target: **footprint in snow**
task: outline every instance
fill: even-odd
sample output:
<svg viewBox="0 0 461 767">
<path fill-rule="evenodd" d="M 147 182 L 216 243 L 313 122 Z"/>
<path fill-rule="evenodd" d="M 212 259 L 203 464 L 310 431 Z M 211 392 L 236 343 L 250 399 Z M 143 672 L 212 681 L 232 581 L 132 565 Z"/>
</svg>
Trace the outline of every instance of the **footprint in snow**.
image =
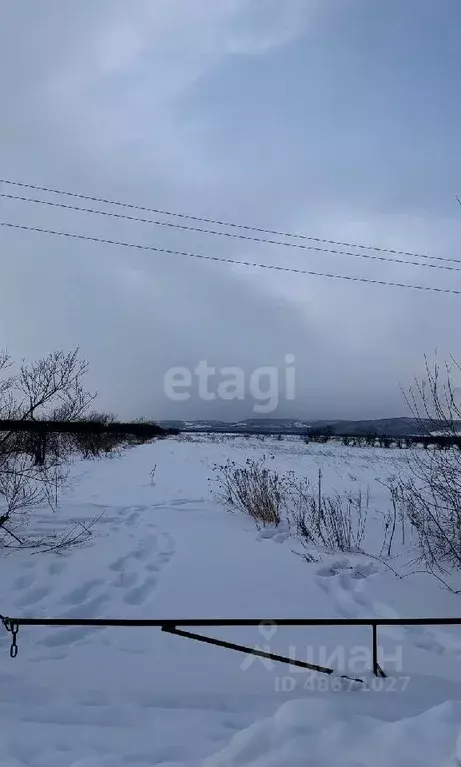
<svg viewBox="0 0 461 767">
<path fill-rule="evenodd" d="M 147 600 L 157 582 L 157 577 L 153 575 L 148 575 L 143 583 L 126 592 L 124 598 L 125 602 L 131 605 L 141 605 Z"/>
<path fill-rule="evenodd" d="M 89 636 L 103 629 L 92 627 L 84 628 L 84 626 L 54 631 L 42 639 L 38 640 L 37 644 L 43 646 L 52 648 L 57 647 L 62 647 L 70 645 L 87 638 Z"/>
<path fill-rule="evenodd" d="M 127 517 L 126 522 L 126 526 L 131 526 L 135 524 L 139 519 L 140 515 L 139 511 L 134 511 Z"/>
<path fill-rule="evenodd" d="M 116 559 L 110 566 L 111 570 L 119 574 L 117 579 L 113 583 L 116 587 L 126 589 L 123 599 L 127 605 L 142 605 L 148 600 L 156 586 L 159 574 L 165 565 L 169 562 L 175 551 L 175 541 L 167 532 L 148 536 L 142 540 L 138 548 L 132 552 Z"/>
<path fill-rule="evenodd" d="M 40 601 L 49 594 L 49 587 L 44 585 L 38 585 L 29 591 L 24 594 L 23 596 L 16 600 L 18 605 L 23 606 L 30 606 Z"/>
<path fill-rule="evenodd" d="M 37 645 L 50 648 L 63 647 L 70 645 L 83 640 L 92 635 L 105 629 L 97 627 L 71 627 L 62 629 L 50 629 L 48 634 L 37 641 Z M 108 594 L 102 594 L 61 614 L 59 617 L 66 618 L 98 618 L 101 614 L 101 608 L 109 599 Z"/>
<path fill-rule="evenodd" d="M 362 588 L 366 578 L 378 572 L 375 563 L 371 562 L 353 565 L 345 559 L 334 562 L 330 565 L 323 566 L 317 569 L 318 582 L 321 587 L 331 598 L 338 612 L 345 617 L 358 617 L 362 615 L 369 617 L 375 614 L 386 615 L 390 617 L 399 617 L 395 610 L 384 604 L 374 604 L 372 600 Z M 442 637 L 439 639 L 426 628 L 413 626 L 415 627 L 402 627 L 403 633 L 415 647 L 441 656 L 447 654 L 461 655 L 461 646 L 450 646 L 443 641 Z"/>
<path fill-rule="evenodd" d="M 155 562 L 151 563 L 147 563 L 145 567 L 146 571 L 151 572 L 158 572 L 161 570 L 162 562 Z"/>
<path fill-rule="evenodd" d="M 379 572 L 379 570 L 373 562 L 363 563 L 352 565 L 349 560 L 346 559 L 342 560 L 338 560 L 328 565 L 322 566 L 317 569 L 317 576 L 324 577 L 328 577 L 343 576 L 344 582 L 346 580 L 344 577 L 359 580 L 364 579 Z"/>
<path fill-rule="evenodd" d="M 277 543 L 283 543 L 288 539 L 290 535 L 290 531 L 288 526 L 282 523 L 278 525 L 270 525 L 266 527 L 258 533 L 257 540 L 271 540 Z"/>
<path fill-rule="evenodd" d="M 359 617 L 365 612 L 369 615 L 375 614 L 375 608 L 372 602 L 363 589 L 363 584 L 366 578 L 378 572 L 373 562 L 357 564 L 353 565 L 347 558 L 334 561 L 330 564 L 319 567 L 316 572 L 318 585 L 331 597 L 337 611 L 345 617 Z"/>
<path fill-rule="evenodd" d="M 438 643 L 436 639 L 422 629 L 417 632 L 410 632 L 413 634 L 412 639 L 413 644 L 418 648 L 440 655 L 445 655 L 446 649 Z M 408 627 L 407 632 L 409 634 L 412 627 Z"/>
<path fill-rule="evenodd" d="M 129 555 L 125 555 L 116 559 L 113 563 L 109 565 L 110 569 L 115 572 L 119 572 L 123 570 L 125 564 L 129 559 Z"/>
<path fill-rule="evenodd" d="M 28 588 L 33 583 L 35 579 L 34 575 L 30 574 L 26 574 L 19 577 L 13 582 L 13 588 L 21 590 Z"/>
<path fill-rule="evenodd" d="M 119 588 L 129 588 L 133 587 L 136 583 L 138 579 L 138 574 L 135 572 L 127 573 L 122 569 L 119 573 L 119 577 L 114 581 L 114 585 Z"/>
<path fill-rule="evenodd" d="M 64 561 L 56 561 L 49 565 L 48 570 L 49 575 L 57 575 L 62 573 L 66 566 L 66 562 Z"/>
<path fill-rule="evenodd" d="M 337 570 L 330 566 L 331 567 L 327 566 L 319 568 L 318 569 L 316 575 L 319 576 L 323 578 L 327 578 L 332 577 L 337 575 Z"/>
<path fill-rule="evenodd" d="M 70 604 L 72 605 L 79 604 L 85 601 L 93 590 L 105 582 L 101 579 L 92 579 L 83 583 L 76 588 L 64 595 L 61 600 L 61 604 Z"/>
<path fill-rule="evenodd" d="M 71 608 L 60 614 L 60 617 L 65 618 L 99 618 L 101 615 L 101 607 L 109 600 L 109 596 L 106 592 L 92 598 L 85 602 L 75 603 Z"/>
<path fill-rule="evenodd" d="M 150 557 L 153 552 L 157 547 L 157 536 L 151 536 L 145 539 L 137 550 L 133 552 L 132 557 L 137 560 L 143 561 Z"/>
</svg>

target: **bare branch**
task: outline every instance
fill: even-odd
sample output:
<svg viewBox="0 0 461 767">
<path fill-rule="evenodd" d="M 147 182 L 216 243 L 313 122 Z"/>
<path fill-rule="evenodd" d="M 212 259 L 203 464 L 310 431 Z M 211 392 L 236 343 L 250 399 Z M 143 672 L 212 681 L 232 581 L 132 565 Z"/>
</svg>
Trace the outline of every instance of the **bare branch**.
<svg viewBox="0 0 461 767">
<path fill-rule="evenodd" d="M 26 540 L 12 531 L 12 526 L 23 525 L 28 512 L 40 505 L 46 505 L 53 510 L 57 507 L 59 490 L 67 480 L 68 474 L 65 464 L 75 447 L 68 435 L 46 434 L 13 431 L 2 434 L 0 439 L 0 540 L 5 547 L 5 536 L 13 537 L 18 544 L 26 545 Z M 55 352 L 35 362 L 27 363 L 23 361 L 17 374 L 11 374 L 11 360 L 7 352 L 0 352 L 0 416 L 23 421 L 53 418 L 60 420 L 70 420 L 81 417 L 87 410 L 95 395 L 90 394 L 83 385 L 83 378 L 88 368 L 87 363 L 79 357 L 79 349 L 69 353 Z"/>
</svg>

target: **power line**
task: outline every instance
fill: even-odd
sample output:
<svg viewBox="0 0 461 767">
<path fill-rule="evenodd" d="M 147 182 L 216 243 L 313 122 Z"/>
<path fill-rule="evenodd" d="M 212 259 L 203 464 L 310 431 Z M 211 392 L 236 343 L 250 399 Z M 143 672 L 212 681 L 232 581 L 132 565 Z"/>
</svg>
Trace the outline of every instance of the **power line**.
<svg viewBox="0 0 461 767">
<path fill-rule="evenodd" d="M 100 238 L 92 236 L 40 228 L 0 221 L 0 226 L 26 231 L 35 232 L 104 244 L 172 255 L 179 255 L 191 258 L 199 259 L 250 267 L 267 269 L 306 275 L 315 276 L 388 286 L 442 293 L 461 295 L 461 290 L 441 288 L 394 282 L 358 277 L 319 272 L 277 265 L 265 264 L 240 260 L 174 250 L 170 249 Z"/>
<path fill-rule="evenodd" d="M 90 208 L 85 208 L 54 201 L 50 201 L 10 194 L 0 192 L 0 198 L 3 198 L 68 210 L 109 217 L 171 228 L 251 241 L 317 252 L 350 257 L 382 261 L 386 263 L 392 263 L 453 271 L 461 271 L 459 267 L 442 266 L 438 264 L 423 263 L 397 258 L 392 259 L 384 256 L 374 255 L 367 253 L 357 253 L 334 249 L 327 249 L 316 246 L 297 243 L 283 242 L 251 236 L 201 228 L 169 222 L 160 221 Z M 461 264 L 461 259 L 434 257 L 438 260 L 457 263 Z M 426 258 L 433 258 L 429 256 L 420 256 Z"/>
<path fill-rule="evenodd" d="M 232 222 L 198 216 L 184 213 L 165 210 L 124 202 L 67 191 L 45 186 L 41 186 L 28 183 L 4 179 L 0 179 L 0 183 L 54 194 L 136 210 L 200 222 L 221 226 L 246 230 L 281 237 L 285 237 L 351 248 L 369 250 L 403 256 L 440 260 L 451 260 L 419 253 L 385 248 L 369 245 L 357 244 L 310 236 L 298 233 L 285 232 Z"/>
</svg>

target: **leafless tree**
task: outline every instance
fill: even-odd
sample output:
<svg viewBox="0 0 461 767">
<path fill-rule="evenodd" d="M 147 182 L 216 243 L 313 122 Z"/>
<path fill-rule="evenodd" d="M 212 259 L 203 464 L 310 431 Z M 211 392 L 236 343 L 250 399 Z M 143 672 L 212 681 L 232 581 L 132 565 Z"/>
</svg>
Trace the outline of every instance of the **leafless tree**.
<svg viewBox="0 0 461 767">
<path fill-rule="evenodd" d="M 460 389 L 454 384 L 454 375 L 461 372 L 461 366 L 452 358 L 440 365 L 437 359 L 431 364 L 425 357 L 425 378 L 420 381 L 416 380 L 413 386 L 405 396 L 412 413 L 419 423 L 420 431 L 430 436 L 438 434 L 447 439 L 450 446 L 447 450 L 435 449 L 422 450 L 415 447 L 410 450 L 408 475 L 402 478 L 399 484 L 399 499 L 405 510 L 406 516 L 417 535 L 423 561 L 431 572 L 448 568 L 461 568 L 461 451 L 455 446 L 459 443 L 461 416 L 461 404 Z"/>
<path fill-rule="evenodd" d="M 49 439 L 46 443 L 30 433 L 12 431 L 0 433 L 0 545 L 4 547 L 11 545 L 26 545 L 26 538 L 22 535 L 27 525 L 29 511 L 34 507 L 46 504 L 53 509 L 56 507 L 59 490 L 67 479 L 66 459 L 69 451 L 64 449 L 57 438 Z M 30 363 L 22 362 L 17 373 L 12 372 L 12 361 L 6 352 L 0 353 L 0 418 L 23 421 L 49 419 L 72 420 L 83 416 L 94 396 L 84 388 L 83 378 L 87 370 L 87 363 L 79 357 L 78 349 L 70 353 L 55 352 L 37 361 Z"/>
</svg>

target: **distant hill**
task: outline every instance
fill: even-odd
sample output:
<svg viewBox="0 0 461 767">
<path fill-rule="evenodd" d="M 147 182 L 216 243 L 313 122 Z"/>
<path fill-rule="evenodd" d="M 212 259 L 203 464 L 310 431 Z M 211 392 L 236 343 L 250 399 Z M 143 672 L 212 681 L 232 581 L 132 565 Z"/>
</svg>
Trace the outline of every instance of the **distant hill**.
<svg viewBox="0 0 461 767">
<path fill-rule="evenodd" d="M 421 423 L 417 419 L 405 417 L 395 418 L 360 420 L 316 420 L 256 418 L 251 418 L 231 423 L 214 420 L 183 421 L 175 420 L 158 421 L 159 425 L 164 428 L 174 428 L 184 432 L 236 433 L 267 434 L 305 434 L 312 430 L 328 429 L 333 435 L 362 435 L 374 433 L 378 436 L 402 437 L 423 434 L 436 430 L 443 431 L 443 424 L 426 420 Z M 461 420 L 457 424 L 458 430 L 461 434 Z"/>
</svg>

